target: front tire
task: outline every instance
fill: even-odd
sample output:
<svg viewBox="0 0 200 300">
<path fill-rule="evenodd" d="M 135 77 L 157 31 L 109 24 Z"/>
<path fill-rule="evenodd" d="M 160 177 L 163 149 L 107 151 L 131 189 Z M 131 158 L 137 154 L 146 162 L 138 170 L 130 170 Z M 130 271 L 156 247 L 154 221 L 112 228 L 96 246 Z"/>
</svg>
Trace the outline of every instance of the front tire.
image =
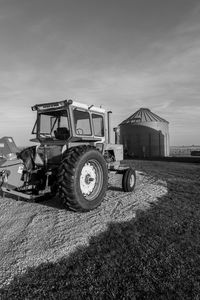
<svg viewBox="0 0 200 300">
<path fill-rule="evenodd" d="M 126 192 L 132 192 L 134 190 L 136 182 L 136 174 L 134 169 L 130 168 L 126 170 L 123 175 L 122 182 L 122 187 L 125 193 Z"/>
<path fill-rule="evenodd" d="M 105 195 L 107 189 L 108 181 L 108 175 L 107 166 L 104 158 L 99 151 L 92 147 L 88 146 L 78 146 L 80 147 L 75 147 L 68 150 L 64 153 L 63 158 L 61 165 L 59 169 L 59 179 L 60 193 L 62 201 L 65 207 L 69 208 L 76 211 L 88 211 L 93 209 L 100 205 Z"/>
</svg>

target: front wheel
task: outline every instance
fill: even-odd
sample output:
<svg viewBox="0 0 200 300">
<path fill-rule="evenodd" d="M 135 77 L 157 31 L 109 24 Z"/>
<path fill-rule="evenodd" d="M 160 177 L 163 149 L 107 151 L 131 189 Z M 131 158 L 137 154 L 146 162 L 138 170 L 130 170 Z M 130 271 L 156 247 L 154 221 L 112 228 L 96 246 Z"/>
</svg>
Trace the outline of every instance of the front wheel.
<svg viewBox="0 0 200 300">
<path fill-rule="evenodd" d="M 126 192 L 132 192 L 134 190 L 136 182 L 136 174 L 134 169 L 130 168 L 126 170 L 123 175 L 122 182 L 122 187 L 125 193 Z"/>
</svg>

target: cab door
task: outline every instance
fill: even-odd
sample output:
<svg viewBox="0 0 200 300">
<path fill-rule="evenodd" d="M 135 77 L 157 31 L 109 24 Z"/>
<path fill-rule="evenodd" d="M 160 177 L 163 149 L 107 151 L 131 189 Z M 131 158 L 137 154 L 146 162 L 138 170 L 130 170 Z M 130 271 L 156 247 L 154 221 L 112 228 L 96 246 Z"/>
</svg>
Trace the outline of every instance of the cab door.
<svg viewBox="0 0 200 300">
<path fill-rule="evenodd" d="M 98 141 L 98 143 L 105 143 L 105 128 L 104 119 L 104 115 L 94 112 L 92 112 L 91 115 L 92 120 L 93 128 L 94 137 L 96 137 L 101 140 Z"/>
</svg>

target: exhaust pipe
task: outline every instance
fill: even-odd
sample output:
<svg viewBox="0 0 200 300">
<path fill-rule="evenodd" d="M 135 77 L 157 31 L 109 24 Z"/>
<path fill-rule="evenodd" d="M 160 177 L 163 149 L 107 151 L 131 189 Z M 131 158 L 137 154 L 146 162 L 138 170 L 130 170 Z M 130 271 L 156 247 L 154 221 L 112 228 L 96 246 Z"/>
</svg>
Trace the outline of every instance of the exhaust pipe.
<svg viewBox="0 0 200 300">
<path fill-rule="evenodd" d="M 112 112 L 113 111 L 108 111 L 107 113 L 107 117 L 108 131 L 108 144 L 110 144 L 110 115 Z"/>
<path fill-rule="evenodd" d="M 115 132 L 115 144 L 120 144 L 120 127 L 119 126 L 114 128 L 113 127 L 113 131 Z"/>
</svg>

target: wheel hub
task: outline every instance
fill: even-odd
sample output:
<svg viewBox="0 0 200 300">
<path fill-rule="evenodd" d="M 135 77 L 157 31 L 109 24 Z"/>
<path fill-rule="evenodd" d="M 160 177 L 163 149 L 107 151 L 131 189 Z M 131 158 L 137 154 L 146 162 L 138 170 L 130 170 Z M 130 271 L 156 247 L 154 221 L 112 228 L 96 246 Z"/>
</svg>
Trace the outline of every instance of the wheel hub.
<svg viewBox="0 0 200 300">
<path fill-rule="evenodd" d="M 95 179 L 91 177 L 90 174 L 87 174 L 85 178 L 85 182 L 86 184 L 90 184 L 90 182 L 91 182 Z"/>
<path fill-rule="evenodd" d="M 131 175 L 130 180 L 130 186 L 133 187 L 135 180 L 134 175 Z"/>
<path fill-rule="evenodd" d="M 95 187 L 96 181 L 96 174 L 95 169 L 90 163 L 86 163 L 83 167 L 81 172 L 80 181 L 80 186 L 81 190 L 84 195 L 88 195 L 92 193 Z"/>
</svg>

